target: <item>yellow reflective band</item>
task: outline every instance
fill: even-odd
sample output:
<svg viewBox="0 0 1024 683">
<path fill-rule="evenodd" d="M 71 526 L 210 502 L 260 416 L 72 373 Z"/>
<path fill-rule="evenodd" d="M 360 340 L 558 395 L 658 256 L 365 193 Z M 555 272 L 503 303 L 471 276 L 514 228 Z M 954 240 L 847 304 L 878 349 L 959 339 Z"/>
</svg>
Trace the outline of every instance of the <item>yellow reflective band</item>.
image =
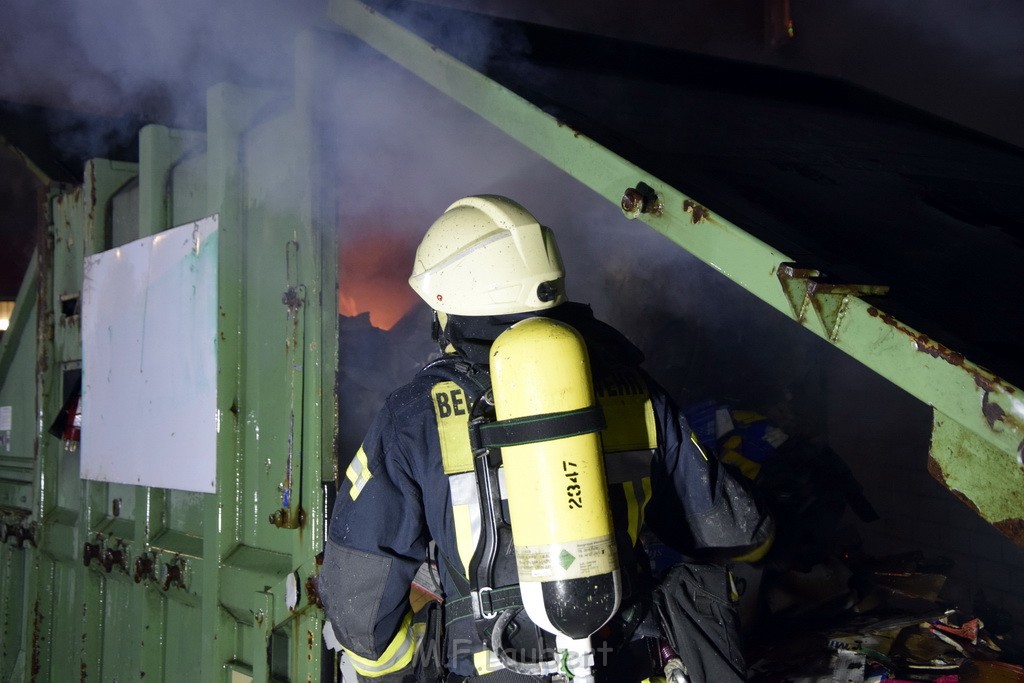
<svg viewBox="0 0 1024 683">
<path fill-rule="evenodd" d="M 346 478 L 352 483 L 349 494 L 353 501 L 357 499 L 365 485 L 372 477 L 368 464 L 367 457 L 361 446 L 346 471 Z"/>
<path fill-rule="evenodd" d="M 408 613 L 405 617 L 399 628 L 397 633 L 379 659 L 373 660 L 360 656 L 347 649 L 344 650 L 349 657 L 355 671 L 362 676 L 370 678 L 377 678 L 398 671 L 412 664 L 415 647 L 415 639 L 412 627 L 412 614 Z"/>
<path fill-rule="evenodd" d="M 473 470 L 473 457 L 469 441 L 468 423 L 470 406 L 467 405 L 467 397 L 462 388 L 455 382 L 447 381 L 435 384 L 431 391 L 439 437 L 443 468 L 445 474 L 451 474 L 469 472 Z"/>
<path fill-rule="evenodd" d="M 695 433 L 691 431 L 690 439 L 701 455 L 705 461 L 708 461 L 708 457 L 701 446 L 699 442 Z"/>
<path fill-rule="evenodd" d="M 642 379 L 637 373 L 630 372 L 604 379 L 600 386 L 595 387 L 596 396 L 605 414 L 607 427 L 601 434 L 602 446 L 605 453 L 657 448 L 657 429 L 650 397 Z"/>
<path fill-rule="evenodd" d="M 639 480 L 627 482 L 623 484 L 627 509 L 627 530 L 632 543 L 636 544 L 639 532 L 644 523 L 644 512 L 652 494 L 650 477 L 645 477 Z"/>
<path fill-rule="evenodd" d="M 477 674 L 480 675 L 490 673 L 504 668 L 492 651 L 488 650 L 482 650 L 474 653 L 474 666 Z"/>
</svg>

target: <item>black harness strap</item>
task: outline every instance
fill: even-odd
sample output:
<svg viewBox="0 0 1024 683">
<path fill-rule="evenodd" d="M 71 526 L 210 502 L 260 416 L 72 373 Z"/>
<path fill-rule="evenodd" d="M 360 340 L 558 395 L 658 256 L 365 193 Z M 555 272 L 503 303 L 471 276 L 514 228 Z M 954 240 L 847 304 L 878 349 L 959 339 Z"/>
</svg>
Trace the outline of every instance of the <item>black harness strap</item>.
<svg viewBox="0 0 1024 683">
<path fill-rule="evenodd" d="M 481 590 L 478 595 L 479 607 L 486 618 L 492 618 L 496 614 L 507 609 L 518 609 L 523 607 L 522 599 L 518 584 L 498 588 Z M 450 624 L 465 618 L 474 618 L 474 604 L 472 595 L 451 600 L 446 603 L 446 624 Z"/>
<path fill-rule="evenodd" d="M 541 442 L 601 431 L 607 426 L 600 405 L 596 404 L 585 408 L 490 422 L 483 421 L 470 423 L 470 442 L 474 451 Z"/>
</svg>

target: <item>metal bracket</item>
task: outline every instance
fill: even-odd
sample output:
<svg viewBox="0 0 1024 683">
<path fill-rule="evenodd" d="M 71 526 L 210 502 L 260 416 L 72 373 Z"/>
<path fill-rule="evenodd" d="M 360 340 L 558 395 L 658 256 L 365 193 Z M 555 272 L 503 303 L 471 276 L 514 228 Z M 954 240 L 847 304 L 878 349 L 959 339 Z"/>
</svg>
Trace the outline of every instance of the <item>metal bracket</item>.
<svg viewBox="0 0 1024 683">
<path fill-rule="evenodd" d="M 489 597 L 494 588 L 489 587 L 482 587 L 477 591 L 473 591 L 471 594 L 475 618 L 493 619 L 497 616 L 497 612 L 485 609 L 484 605 L 485 601 L 490 604 Z"/>
<path fill-rule="evenodd" d="M 851 297 L 876 296 L 883 296 L 888 293 L 890 287 L 883 285 L 840 284 L 820 280 L 822 273 L 814 269 L 799 267 L 791 263 L 782 263 L 777 270 L 777 276 L 794 313 L 796 321 L 805 325 L 808 307 L 814 310 L 825 331 L 827 338 L 833 343 L 837 342 L 841 326 Z"/>
</svg>

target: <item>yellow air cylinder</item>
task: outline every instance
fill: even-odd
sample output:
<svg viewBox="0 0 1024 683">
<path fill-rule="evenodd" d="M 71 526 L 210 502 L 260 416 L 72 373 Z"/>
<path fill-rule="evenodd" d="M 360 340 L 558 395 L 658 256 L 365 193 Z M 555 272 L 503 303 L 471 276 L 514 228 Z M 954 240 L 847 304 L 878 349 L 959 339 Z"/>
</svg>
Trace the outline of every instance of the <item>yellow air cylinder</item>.
<svg viewBox="0 0 1024 683">
<path fill-rule="evenodd" d="M 588 637 L 612 617 L 619 607 L 621 585 L 599 434 L 593 432 L 501 448 L 520 586 L 527 614 L 537 625 L 553 633 L 576 639 Z M 571 326 L 546 318 L 529 318 L 511 327 L 498 337 L 491 348 L 490 367 L 496 414 L 499 421 L 587 408 L 595 403 L 589 360 L 583 339 Z"/>
</svg>

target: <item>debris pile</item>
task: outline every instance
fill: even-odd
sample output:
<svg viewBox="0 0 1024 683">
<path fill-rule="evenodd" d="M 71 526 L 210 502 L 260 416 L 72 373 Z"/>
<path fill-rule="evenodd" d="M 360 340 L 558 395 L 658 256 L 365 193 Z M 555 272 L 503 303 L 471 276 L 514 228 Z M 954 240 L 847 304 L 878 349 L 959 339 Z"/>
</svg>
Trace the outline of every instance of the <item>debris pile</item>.
<svg viewBox="0 0 1024 683">
<path fill-rule="evenodd" d="M 859 483 L 837 453 L 824 444 L 784 433 L 765 416 L 714 401 L 705 401 L 688 408 L 686 418 L 704 448 L 741 473 L 771 509 L 777 526 L 774 546 L 759 566 L 737 565 L 733 568 L 741 596 L 739 608 L 746 631 L 749 680 L 755 683 L 865 683 L 933 680 L 942 683 L 1024 683 L 1024 649 L 1013 637 L 1014 616 L 979 595 L 970 611 L 944 601 L 942 592 L 954 563 L 946 558 L 926 558 L 919 550 L 877 558 L 866 553 L 856 527 L 842 524 L 851 512 L 861 524 L 879 520 Z"/>
</svg>

